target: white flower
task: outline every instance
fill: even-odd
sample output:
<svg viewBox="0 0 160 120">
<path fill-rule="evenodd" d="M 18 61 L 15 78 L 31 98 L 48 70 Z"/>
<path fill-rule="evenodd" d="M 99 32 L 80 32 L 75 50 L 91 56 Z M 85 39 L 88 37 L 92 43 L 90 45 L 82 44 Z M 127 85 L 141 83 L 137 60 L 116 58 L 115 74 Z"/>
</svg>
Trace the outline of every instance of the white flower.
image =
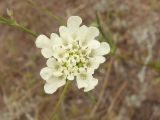
<svg viewBox="0 0 160 120">
<path fill-rule="evenodd" d="M 63 86 L 66 82 L 66 80 L 76 80 L 77 82 L 78 88 L 84 88 L 85 93 L 86 92 L 91 90 L 94 89 L 98 82 L 98 80 L 94 78 L 93 79 L 94 70 L 98 68 L 101 63 L 105 62 L 105 57 L 102 56 L 105 55 L 109 53 L 110 52 L 110 48 L 108 43 L 104 42 L 100 43 L 96 38 L 99 34 L 99 30 L 95 27 L 79 26 L 82 22 L 81 18 L 77 16 L 70 16 L 67 22 L 67 26 L 60 26 L 59 31 L 59 35 L 54 33 L 51 34 L 50 38 L 48 38 L 44 35 L 39 35 L 36 40 L 36 45 L 37 47 L 42 49 L 41 51 L 42 55 L 46 58 L 48 58 L 47 63 L 47 67 L 43 68 L 40 73 L 41 77 L 46 81 L 46 83 L 44 87 L 45 92 L 50 94 L 55 92 L 59 87 Z"/>
</svg>

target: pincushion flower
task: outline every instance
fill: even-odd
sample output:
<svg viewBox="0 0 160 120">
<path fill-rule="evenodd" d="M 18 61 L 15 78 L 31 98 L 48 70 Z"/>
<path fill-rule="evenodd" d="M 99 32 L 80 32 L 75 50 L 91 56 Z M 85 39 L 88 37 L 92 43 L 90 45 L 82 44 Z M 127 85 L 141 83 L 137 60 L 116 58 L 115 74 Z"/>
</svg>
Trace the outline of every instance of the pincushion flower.
<svg viewBox="0 0 160 120">
<path fill-rule="evenodd" d="M 82 22 L 82 19 L 78 16 L 70 16 L 67 22 L 67 26 L 60 26 L 59 31 L 59 35 L 55 33 L 51 34 L 50 38 L 49 38 L 44 35 L 39 35 L 36 40 L 36 47 L 41 48 L 41 52 L 44 57 L 47 58 L 47 67 L 43 68 L 40 73 L 41 76 L 46 82 L 44 86 L 44 89 L 46 93 L 50 94 L 54 93 L 57 89 L 65 84 L 67 80 L 76 80 L 78 88 L 84 88 L 85 93 L 86 92 L 91 90 L 94 89 L 98 82 L 97 78 L 93 78 L 94 71 L 98 68 L 100 64 L 105 62 L 105 57 L 103 56 L 107 54 L 110 52 L 110 48 L 108 43 L 104 42 L 100 43 L 96 38 L 99 34 L 99 30 L 95 27 L 88 27 L 84 25 L 80 26 Z"/>
</svg>

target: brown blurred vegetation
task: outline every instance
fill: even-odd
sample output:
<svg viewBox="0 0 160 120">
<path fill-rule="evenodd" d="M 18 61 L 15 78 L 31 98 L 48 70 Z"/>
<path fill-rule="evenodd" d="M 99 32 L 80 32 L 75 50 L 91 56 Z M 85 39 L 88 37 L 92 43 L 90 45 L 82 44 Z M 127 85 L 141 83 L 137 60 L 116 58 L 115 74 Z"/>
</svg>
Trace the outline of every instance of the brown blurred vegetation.
<svg viewBox="0 0 160 120">
<path fill-rule="evenodd" d="M 77 0 L 34 0 L 38 6 L 34 6 L 26 2 L 29 0 L 0 0 L 0 16 L 9 17 L 6 12 L 7 8 L 13 11 L 13 16 L 18 22 L 39 34 L 44 34 L 49 36 L 52 32 L 57 32 L 60 24 L 57 21 L 52 15 L 48 14 L 39 8 L 44 8 L 52 12 L 54 16 L 59 16 L 65 20 L 71 15 L 77 15 L 83 17 L 83 24 L 94 25 L 96 24 L 96 14 L 97 10 L 101 26 L 105 35 L 110 35 L 116 45 L 116 53 L 107 57 L 108 59 L 96 72 L 95 76 L 99 79 L 99 84 L 95 89 L 88 93 L 84 93 L 83 90 L 78 90 L 75 83 L 73 84 L 61 106 L 61 110 L 56 120 L 140 120 L 160 120 L 160 39 L 160 0 Z M 46 95 L 43 90 L 44 81 L 40 79 L 39 72 L 45 65 L 45 59 L 40 55 L 40 50 L 35 47 L 35 38 L 12 27 L 0 24 L 0 120 L 48 120 L 49 115 L 53 112 L 55 104 L 58 100 L 60 93 L 60 89 L 52 95 Z M 101 42 L 107 39 L 100 37 Z"/>
</svg>

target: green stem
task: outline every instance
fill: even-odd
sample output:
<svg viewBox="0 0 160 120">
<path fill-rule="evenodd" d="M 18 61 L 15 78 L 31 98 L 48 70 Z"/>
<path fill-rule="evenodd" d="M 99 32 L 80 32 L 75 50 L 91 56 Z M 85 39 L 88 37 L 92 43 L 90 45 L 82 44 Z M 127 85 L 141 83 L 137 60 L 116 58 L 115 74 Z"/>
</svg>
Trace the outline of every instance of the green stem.
<svg viewBox="0 0 160 120">
<path fill-rule="evenodd" d="M 37 37 L 38 35 L 38 34 L 23 26 L 19 24 L 18 23 L 15 27 L 19 29 L 24 32 L 28 33 L 34 37 Z"/>
<path fill-rule="evenodd" d="M 33 37 L 37 37 L 39 35 L 35 32 L 34 32 L 31 30 L 27 28 L 22 25 L 17 23 L 16 20 L 12 19 L 8 19 L 1 16 L 0 17 L 0 23 L 7 25 L 12 26 L 20 30 L 33 36 Z"/>
<path fill-rule="evenodd" d="M 66 94 L 68 91 L 72 81 L 70 81 L 68 80 L 62 92 L 58 101 L 56 105 L 53 113 L 50 118 L 50 120 L 55 120 L 56 114 L 58 111 L 60 107 L 60 106 L 64 99 Z"/>
</svg>

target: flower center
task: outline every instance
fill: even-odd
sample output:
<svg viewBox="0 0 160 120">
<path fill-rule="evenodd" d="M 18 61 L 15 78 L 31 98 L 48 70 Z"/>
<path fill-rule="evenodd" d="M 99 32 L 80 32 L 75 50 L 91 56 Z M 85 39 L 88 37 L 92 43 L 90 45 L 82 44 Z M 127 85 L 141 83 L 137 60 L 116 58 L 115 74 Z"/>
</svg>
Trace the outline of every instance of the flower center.
<svg viewBox="0 0 160 120">
<path fill-rule="evenodd" d="M 62 63 L 59 65 L 61 65 L 62 71 L 66 76 L 70 76 L 71 75 L 75 76 L 80 73 L 80 69 L 84 69 L 86 70 L 88 66 L 89 60 L 89 55 L 90 51 L 88 47 L 84 46 L 81 45 L 79 41 L 75 41 L 75 42 L 71 44 L 67 46 L 61 46 L 61 48 L 64 48 L 60 51 L 56 51 L 59 52 L 59 57 L 57 59 Z M 60 66 L 55 66 L 55 70 L 56 68 L 58 71 Z M 82 75 L 84 79 L 85 76 Z"/>
</svg>

